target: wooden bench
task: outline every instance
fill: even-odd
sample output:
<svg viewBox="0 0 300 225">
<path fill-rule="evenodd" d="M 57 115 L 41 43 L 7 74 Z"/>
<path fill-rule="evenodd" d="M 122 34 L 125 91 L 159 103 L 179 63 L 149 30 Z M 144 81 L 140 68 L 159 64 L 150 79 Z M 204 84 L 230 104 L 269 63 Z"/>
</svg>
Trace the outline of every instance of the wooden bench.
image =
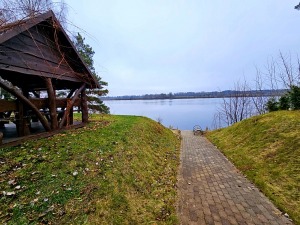
<svg viewBox="0 0 300 225">
<path fill-rule="evenodd" d="M 193 128 L 193 131 L 194 135 L 201 134 L 199 135 L 203 135 L 204 132 L 203 131 L 199 125 L 195 125 Z"/>
</svg>

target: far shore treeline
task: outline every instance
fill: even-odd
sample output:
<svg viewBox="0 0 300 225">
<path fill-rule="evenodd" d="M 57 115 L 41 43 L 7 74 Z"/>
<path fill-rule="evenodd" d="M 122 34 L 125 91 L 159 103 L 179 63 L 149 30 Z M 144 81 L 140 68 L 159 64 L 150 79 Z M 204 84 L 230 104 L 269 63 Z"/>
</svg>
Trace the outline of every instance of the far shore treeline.
<svg viewBox="0 0 300 225">
<path fill-rule="evenodd" d="M 171 92 L 167 94 L 166 93 L 156 94 L 134 95 L 115 96 L 111 96 L 101 97 L 102 100 L 143 100 L 166 99 L 178 99 L 201 98 L 222 98 L 241 97 L 239 96 L 248 97 L 261 97 L 263 96 L 268 97 L 277 96 L 281 96 L 287 92 L 289 90 L 285 89 L 280 89 L 278 90 L 255 90 L 243 91 L 227 90 L 223 91 L 201 92 L 187 92 L 171 93 Z"/>
</svg>

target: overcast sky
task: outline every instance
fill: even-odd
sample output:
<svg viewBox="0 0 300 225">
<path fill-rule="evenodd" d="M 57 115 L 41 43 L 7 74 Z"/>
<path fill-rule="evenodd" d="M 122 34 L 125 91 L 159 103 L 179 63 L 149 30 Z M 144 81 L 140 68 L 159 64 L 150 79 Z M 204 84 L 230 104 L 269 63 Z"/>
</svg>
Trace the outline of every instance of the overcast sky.
<svg viewBox="0 0 300 225">
<path fill-rule="evenodd" d="M 69 24 L 68 29 L 76 31 L 76 26 L 80 28 L 87 44 L 91 45 L 95 52 L 94 60 L 96 69 L 103 80 L 109 83 L 108 87 L 110 96 L 153 93 L 224 90 L 233 88 L 233 82 L 245 77 L 250 82 L 255 79 L 255 67 L 263 68 L 271 57 L 277 58 L 280 50 L 286 54 L 298 55 L 300 48 L 300 12 L 293 8 L 300 0 L 253 0 L 249 1 L 233 0 L 122 0 L 87 0 L 81 1 L 65 0 L 68 6 L 68 14 Z"/>
</svg>

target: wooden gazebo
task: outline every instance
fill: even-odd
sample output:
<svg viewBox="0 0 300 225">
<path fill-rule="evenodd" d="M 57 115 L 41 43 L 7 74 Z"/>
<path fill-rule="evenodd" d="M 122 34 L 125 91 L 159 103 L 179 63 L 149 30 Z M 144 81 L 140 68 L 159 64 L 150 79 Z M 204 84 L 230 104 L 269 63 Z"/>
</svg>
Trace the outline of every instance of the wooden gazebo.
<svg viewBox="0 0 300 225">
<path fill-rule="evenodd" d="M 88 112 L 86 92 L 86 88 L 100 88 L 99 84 L 79 55 L 71 41 L 52 11 L 34 17 L 13 23 L 0 27 L 0 87 L 16 97 L 16 101 L 0 100 L 0 126 L 9 121 L 13 121 L 16 125 L 18 136 L 24 136 L 30 134 L 30 124 L 32 120 L 39 120 L 46 132 L 60 129 L 73 123 L 73 106 L 82 111 L 82 123 L 88 122 Z M 68 92 L 67 98 L 56 98 L 56 90 L 64 90 Z"/>
</svg>

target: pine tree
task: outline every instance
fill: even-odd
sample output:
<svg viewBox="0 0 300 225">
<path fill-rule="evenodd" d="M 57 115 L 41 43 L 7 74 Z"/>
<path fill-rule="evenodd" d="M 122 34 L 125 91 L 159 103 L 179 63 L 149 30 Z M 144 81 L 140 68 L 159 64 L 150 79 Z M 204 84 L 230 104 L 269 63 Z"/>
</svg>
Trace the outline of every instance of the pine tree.
<svg viewBox="0 0 300 225">
<path fill-rule="evenodd" d="M 106 106 L 100 98 L 101 96 L 105 96 L 108 92 L 108 90 L 103 88 L 108 85 L 107 82 L 103 81 L 102 80 L 100 76 L 95 72 L 93 57 L 95 53 L 90 45 L 89 45 L 84 42 L 85 38 L 79 33 L 75 36 L 74 44 L 78 52 L 85 63 L 92 73 L 92 74 L 99 83 L 100 84 L 100 88 L 96 89 L 91 89 L 87 91 L 89 104 L 88 105 L 89 109 L 95 112 L 108 113 L 109 113 L 109 107 Z"/>
</svg>

